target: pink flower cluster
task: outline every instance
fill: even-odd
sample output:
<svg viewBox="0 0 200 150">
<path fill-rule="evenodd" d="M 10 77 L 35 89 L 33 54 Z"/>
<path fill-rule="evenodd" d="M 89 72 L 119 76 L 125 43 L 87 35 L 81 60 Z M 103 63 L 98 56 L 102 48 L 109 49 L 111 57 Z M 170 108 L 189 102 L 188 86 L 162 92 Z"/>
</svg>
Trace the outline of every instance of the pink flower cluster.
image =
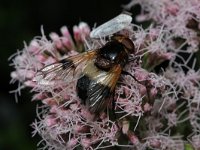
<svg viewBox="0 0 200 150">
<path fill-rule="evenodd" d="M 48 40 L 42 29 L 42 36 L 34 39 L 21 51 L 12 56 L 12 64 L 15 69 L 11 74 L 12 79 L 11 82 L 19 81 L 19 87 L 16 91 L 20 93 L 21 88 L 30 87 L 34 93 L 33 100 L 40 100 L 43 104 L 37 108 L 38 118 L 32 125 L 34 129 L 33 135 L 38 134 L 42 137 L 41 143 L 38 144 L 45 149 L 105 149 L 111 147 L 121 149 L 132 149 L 145 150 L 146 148 L 176 150 L 184 149 L 185 144 L 189 144 L 195 149 L 200 148 L 200 83 L 200 71 L 196 69 L 196 61 L 193 54 L 199 50 L 200 38 L 198 33 L 200 30 L 200 3 L 196 0 L 133 0 L 125 8 L 130 8 L 137 4 L 141 5 L 141 13 L 135 18 L 139 21 L 145 21 L 152 20 L 151 24 L 145 29 L 135 24 L 128 25 L 126 29 L 119 33 L 128 35 L 135 45 L 136 51 L 135 55 L 136 59 L 128 64 L 123 69 L 131 74 L 134 78 L 127 75 L 121 75 L 115 90 L 114 97 L 115 106 L 113 115 L 111 108 L 97 116 L 88 111 L 86 107 L 81 103 L 76 92 L 76 80 L 73 80 L 69 83 L 60 82 L 55 85 L 43 85 L 39 84 L 33 80 L 37 72 L 45 66 L 67 57 L 72 56 L 84 51 L 98 48 L 104 45 L 108 41 L 105 39 L 92 39 L 89 37 L 90 29 L 86 23 L 81 23 L 73 28 L 73 39 L 66 26 L 61 28 L 61 36 L 56 33 L 51 33 Z"/>
</svg>

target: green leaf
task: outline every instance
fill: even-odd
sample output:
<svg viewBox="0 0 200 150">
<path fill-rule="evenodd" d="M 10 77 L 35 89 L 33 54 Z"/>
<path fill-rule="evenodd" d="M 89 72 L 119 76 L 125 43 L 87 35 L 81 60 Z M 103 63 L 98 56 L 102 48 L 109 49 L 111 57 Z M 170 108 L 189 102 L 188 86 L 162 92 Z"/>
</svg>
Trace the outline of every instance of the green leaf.
<svg viewBox="0 0 200 150">
<path fill-rule="evenodd" d="M 194 150 L 193 146 L 190 144 L 185 144 L 185 150 Z"/>
</svg>

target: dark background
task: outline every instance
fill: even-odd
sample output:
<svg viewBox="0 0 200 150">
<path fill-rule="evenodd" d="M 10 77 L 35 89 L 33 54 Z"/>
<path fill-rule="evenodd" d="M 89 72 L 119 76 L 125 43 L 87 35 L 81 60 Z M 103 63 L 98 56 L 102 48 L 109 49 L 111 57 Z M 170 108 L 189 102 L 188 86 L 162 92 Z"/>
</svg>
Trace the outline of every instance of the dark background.
<svg viewBox="0 0 200 150">
<path fill-rule="evenodd" d="M 35 110 L 37 102 L 31 102 L 31 96 L 28 90 L 23 90 L 18 103 L 15 102 L 14 94 L 9 94 L 9 91 L 16 89 L 17 85 L 9 85 L 10 77 L 10 72 L 14 69 L 9 66 L 8 57 L 19 49 L 23 49 L 23 41 L 29 42 L 34 36 L 40 35 L 40 28 L 42 24 L 46 35 L 53 31 L 58 32 L 63 25 L 67 25 L 70 29 L 81 21 L 86 21 L 92 28 L 95 23 L 100 24 L 118 15 L 123 10 L 121 6 L 129 2 L 129 0 L 105 0 L 107 1 L 99 0 L 64 0 L 60 1 L 46 0 L 41 1 L 37 0 L 16 0 L 4 1 L 0 0 L 0 71 L 1 69 L 0 80 L 0 150 L 27 150 L 36 149 L 36 143 L 40 140 L 39 136 L 32 138 L 31 135 L 32 129 L 30 125 L 36 117 L 36 113 Z"/>
</svg>

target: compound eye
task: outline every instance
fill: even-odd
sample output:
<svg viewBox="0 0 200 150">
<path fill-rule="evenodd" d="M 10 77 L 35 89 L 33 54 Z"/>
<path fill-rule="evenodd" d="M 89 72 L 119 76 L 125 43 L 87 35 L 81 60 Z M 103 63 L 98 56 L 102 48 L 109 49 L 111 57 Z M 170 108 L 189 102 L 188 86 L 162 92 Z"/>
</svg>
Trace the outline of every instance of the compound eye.
<svg viewBox="0 0 200 150">
<path fill-rule="evenodd" d="M 126 47 L 129 52 L 129 53 L 134 54 L 135 52 L 135 47 L 131 39 L 127 38 L 123 38 L 125 39 L 122 39 L 121 43 Z"/>
</svg>

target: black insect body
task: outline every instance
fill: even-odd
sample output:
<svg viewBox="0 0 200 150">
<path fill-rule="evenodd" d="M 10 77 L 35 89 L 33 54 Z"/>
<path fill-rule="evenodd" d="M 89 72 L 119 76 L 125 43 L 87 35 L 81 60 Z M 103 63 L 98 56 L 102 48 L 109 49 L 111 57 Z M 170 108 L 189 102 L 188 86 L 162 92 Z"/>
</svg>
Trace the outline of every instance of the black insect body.
<svg viewBox="0 0 200 150">
<path fill-rule="evenodd" d="M 117 82 L 121 74 L 124 67 L 128 62 L 130 54 L 134 54 L 134 45 L 132 41 L 127 37 L 123 35 L 114 35 L 105 45 L 98 49 L 86 51 L 86 52 L 61 60 L 58 62 L 47 66 L 40 70 L 36 76 L 36 81 L 40 84 L 48 85 L 52 85 L 56 84 L 60 82 L 70 82 L 75 79 L 77 79 L 77 84 L 76 86 L 77 90 L 77 94 L 80 98 L 83 104 L 88 108 L 90 112 L 97 114 L 105 110 L 112 101 L 112 97 Z M 132 18 L 127 15 L 122 14 L 100 26 L 95 30 L 91 32 L 90 36 L 96 39 L 99 35 L 104 36 L 115 33 L 124 28 L 131 22 Z M 111 27 L 114 25 L 115 28 Z"/>
<path fill-rule="evenodd" d="M 128 60 L 128 58 L 129 52 L 134 50 L 133 46 L 132 49 L 128 49 L 124 44 L 119 41 L 115 39 L 109 42 L 104 46 L 101 48 L 97 50 L 96 58 L 95 58 L 93 64 L 87 64 L 91 66 L 90 67 L 86 67 L 84 71 L 83 70 L 83 75 L 79 80 L 78 78 L 77 87 L 77 91 L 78 95 L 81 99 L 84 104 L 89 107 L 89 110 L 94 113 L 98 113 L 104 110 L 108 104 L 110 104 L 112 99 L 111 97 L 115 87 L 116 83 L 117 82 L 122 69 L 126 64 Z M 104 79 L 106 74 L 108 75 L 112 74 L 112 77 Z M 98 70 L 98 75 L 93 72 L 92 70 Z M 130 39 L 126 38 L 122 39 L 124 40 L 128 40 L 130 43 Z M 113 68 L 115 68 L 115 72 L 113 72 Z"/>
<path fill-rule="evenodd" d="M 128 64 L 129 54 L 134 53 L 134 45 L 132 41 L 128 38 L 120 35 L 116 35 L 102 47 L 99 49 L 89 51 L 67 58 L 62 60 L 57 63 L 52 64 L 47 66 L 38 72 L 38 77 L 40 78 L 39 83 L 48 85 L 49 84 L 56 83 L 56 81 L 60 81 L 66 82 L 70 81 L 74 79 L 78 79 L 76 87 L 77 87 L 77 94 L 80 98 L 83 104 L 85 104 L 92 113 L 99 113 L 105 110 L 105 109 L 111 102 L 113 93 L 117 82 L 125 65 Z"/>
</svg>

